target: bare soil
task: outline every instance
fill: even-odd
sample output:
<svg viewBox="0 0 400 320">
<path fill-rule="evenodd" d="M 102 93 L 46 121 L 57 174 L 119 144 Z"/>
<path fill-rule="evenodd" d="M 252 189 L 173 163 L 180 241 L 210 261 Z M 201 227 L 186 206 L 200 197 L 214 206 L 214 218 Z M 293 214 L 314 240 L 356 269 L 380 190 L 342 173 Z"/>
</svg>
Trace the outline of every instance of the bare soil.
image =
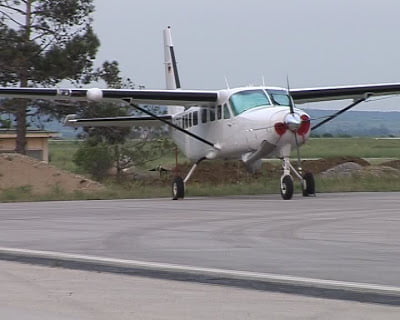
<svg viewBox="0 0 400 320">
<path fill-rule="evenodd" d="M 261 171 L 254 174 L 248 173 L 243 163 L 236 161 L 203 161 L 198 167 L 191 178 L 191 181 L 196 182 L 209 182 L 218 184 L 243 182 L 244 181 L 258 179 L 262 178 L 266 176 L 271 177 L 280 177 L 282 170 L 280 162 L 273 163 L 267 162 L 263 163 Z M 353 162 L 365 167 L 371 165 L 366 160 L 354 157 L 335 157 L 335 158 L 312 160 L 306 160 L 302 161 L 302 167 L 304 172 L 311 172 L 314 174 L 318 174 L 344 163 Z M 185 176 L 192 166 L 191 164 L 180 164 L 177 171 L 180 176 Z M 294 161 L 292 165 L 296 165 Z"/>
<path fill-rule="evenodd" d="M 104 186 L 99 183 L 82 176 L 63 171 L 48 164 L 27 156 L 11 153 L 9 154 L 0 154 L 0 192 L 6 190 L 17 188 L 23 188 L 30 191 L 33 194 L 47 194 L 57 190 L 66 193 L 71 193 L 75 191 L 86 191 L 84 192 L 98 191 L 104 189 Z"/>
</svg>

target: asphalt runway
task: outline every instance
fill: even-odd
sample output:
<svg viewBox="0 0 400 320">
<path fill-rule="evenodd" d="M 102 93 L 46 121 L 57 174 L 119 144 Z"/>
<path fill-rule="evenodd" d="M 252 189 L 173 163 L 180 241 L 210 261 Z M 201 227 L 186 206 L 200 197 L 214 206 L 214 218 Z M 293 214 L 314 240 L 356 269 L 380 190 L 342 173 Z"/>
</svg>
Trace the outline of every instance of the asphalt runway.
<svg viewBox="0 0 400 320">
<path fill-rule="evenodd" d="M 182 201 L 172 201 L 167 199 L 17 203 L 4 203 L 0 205 L 0 247 L 41 250 L 184 265 L 287 275 L 321 279 L 367 283 L 400 287 L 400 193 L 346 193 L 342 194 L 320 194 L 315 198 L 296 197 L 290 201 L 281 200 L 279 195 L 213 198 L 189 198 Z"/>
</svg>

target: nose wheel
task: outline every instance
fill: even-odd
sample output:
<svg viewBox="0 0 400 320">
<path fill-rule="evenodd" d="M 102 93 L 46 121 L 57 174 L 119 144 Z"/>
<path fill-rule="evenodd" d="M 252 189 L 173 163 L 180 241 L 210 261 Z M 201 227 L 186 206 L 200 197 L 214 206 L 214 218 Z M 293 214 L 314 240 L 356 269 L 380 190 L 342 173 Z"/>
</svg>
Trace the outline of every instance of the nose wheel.
<svg viewBox="0 0 400 320">
<path fill-rule="evenodd" d="M 315 182 L 314 177 L 312 173 L 308 172 L 303 175 L 300 174 L 301 168 L 298 170 L 291 165 L 289 158 L 283 158 L 283 175 L 281 176 L 280 191 L 281 195 L 284 200 L 289 200 L 293 197 L 294 189 L 294 181 L 291 172 L 293 172 L 295 176 L 299 179 L 301 183 L 302 191 L 303 196 L 315 196 Z"/>
<path fill-rule="evenodd" d="M 281 179 L 281 185 L 280 189 L 281 195 L 284 200 L 289 200 L 292 198 L 294 191 L 294 185 L 293 178 L 289 175 L 283 175 Z"/>
</svg>

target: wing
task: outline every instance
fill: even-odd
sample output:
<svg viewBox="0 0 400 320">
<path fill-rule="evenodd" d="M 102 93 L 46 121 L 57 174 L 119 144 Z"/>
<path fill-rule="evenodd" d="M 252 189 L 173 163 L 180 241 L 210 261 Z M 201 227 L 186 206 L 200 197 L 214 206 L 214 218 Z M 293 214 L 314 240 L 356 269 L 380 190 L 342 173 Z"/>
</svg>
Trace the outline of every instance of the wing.
<svg viewBox="0 0 400 320">
<path fill-rule="evenodd" d="M 74 127 L 107 127 L 111 126 L 122 127 L 143 126 L 148 127 L 148 126 L 155 127 L 161 127 L 164 123 L 159 120 L 154 119 L 153 117 L 139 116 L 104 117 L 105 118 L 88 118 L 80 119 L 76 118 L 76 115 L 69 115 L 65 118 L 64 125 Z M 171 115 L 163 115 L 157 117 L 160 119 L 171 120 Z"/>
<path fill-rule="evenodd" d="M 204 105 L 212 105 L 218 100 L 218 91 L 186 90 L 135 90 L 113 89 L 99 89 L 95 88 L 89 89 L 69 89 L 47 88 L 0 88 L 0 96 L 15 98 L 19 98 L 39 100 L 66 100 L 89 101 L 95 101 L 108 100 L 110 101 L 123 100 L 138 104 L 167 105 L 172 105 L 187 106 L 199 104 Z"/>
<path fill-rule="evenodd" d="M 290 93 L 295 102 L 299 104 L 303 103 L 312 102 L 336 100 L 347 99 L 358 99 L 363 97 L 372 96 L 393 95 L 400 94 L 400 83 L 389 83 L 387 84 L 357 85 L 353 86 L 346 86 L 328 87 L 314 88 L 294 89 L 290 89 Z"/>
</svg>

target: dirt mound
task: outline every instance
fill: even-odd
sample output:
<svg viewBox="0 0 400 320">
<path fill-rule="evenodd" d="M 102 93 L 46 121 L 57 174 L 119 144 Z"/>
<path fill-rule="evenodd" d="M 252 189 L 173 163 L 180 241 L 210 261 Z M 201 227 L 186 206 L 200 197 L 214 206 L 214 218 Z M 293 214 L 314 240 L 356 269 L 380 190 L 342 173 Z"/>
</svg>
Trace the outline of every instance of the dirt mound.
<svg viewBox="0 0 400 320">
<path fill-rule="evenodd" d="M 391 167 L 396 169 L 400 169 L 400 160 L 391 160 L 393 161 L 388 161 L 381 164 L 382 166 Z"/>
<path fill-rule="evenodd" d="M 280 177 L 282 170 L 281 164 L 279 161 L 269 162 L 264 162 L 262 165 L 262 169 L 254 174 L 249 173 L 242 162 L 238 161 L 204 161 L 196 169 L 190 180 L 192 182 L 210 182 L 216 184 L 235 183 L 251 181 L 255 179 L 265 179 L 265 177 Z M 319 174 L 337 166 L 347 163 L 352 163 L 357 164 L 362 167 L 366 167 L 370 165 L 367 161 L 360 158 L 352 157 L 336 157 L 334 158 L 302 161 L 303 171 L 306 172 L 308 171 L 314 174 Z M 187 163 L 178 165 L 178 174 L 184 177 L 189 171 L 192 165 Z M 172 171 L 171 174 L 174 175 L 176 171 Z M 295 161 L 293 161 L 293 165 L 296 166 Z"/>
<path fill-rule="evenodd" d="M 389 166 L 383 165 L 379 165 L 381 166 L 372 166 L 366 167 L 362 170 L 362 174 L 365 175 L 369 176 L 382 177 L 387 176 L 396 177 L 400 178 L 400 167 L 399 169 Z"/>
<path fill-rule="evenodd" d="M 190 179 L 191 182 L 207 182 L 215 184 L 222 184 L 243 182 L 252 179 L 256 178 L 262 174 L 257 172 L 255 175 L 249 173 L 246 169 L 242 162 L 236 161 L 203 161 L 196 169 Z M 184 177 L 189 171 L 192 165 L 192 164 L 184 163 L 186 164 L 179 164 L 177 168 L 178 175 Z M 269 165 L 265 164 L 266 166 L 272 168 Z M 174 170 L 171 174 L 175 174 Z"/>
<path fill-rule="evenodd" d="M 63 171 L 43 162 L 37 160 L 30 157 L 18 154 L 0 154 L 0 192 L 7 189 L 18 188 L 24 188 L 28 190 L 33 194 L 44 194 L 53 192 L 56 190 L 68 193 L 76 191 L 96 191 L 101 190 L 105 187 L 99 183 L 78 175 Z"/>
<path fill-rule="evenodd" d="M 355 174 L 359 174 L 363 169 L 363 168 L 364 167 L 357 163 L 353 162 L 345 162 L 327 170 L 320 173 L 320 176 L 325 178 L 342 177 L 349 177 Z"/>
<path fill-rule="evenodd" d="M 321 173 L 326 171 L 339 165 L 350 162 L 358 164 L 363 167 L 369 166 L 371 164 L 365 160 L 360 158 L 354 157 L 336 157 L 332 158 L 312 160 L 306 160 L 302 162 L 302 164 L 304 171 L 309 171 L 315 174 Z"/>
</svg>

